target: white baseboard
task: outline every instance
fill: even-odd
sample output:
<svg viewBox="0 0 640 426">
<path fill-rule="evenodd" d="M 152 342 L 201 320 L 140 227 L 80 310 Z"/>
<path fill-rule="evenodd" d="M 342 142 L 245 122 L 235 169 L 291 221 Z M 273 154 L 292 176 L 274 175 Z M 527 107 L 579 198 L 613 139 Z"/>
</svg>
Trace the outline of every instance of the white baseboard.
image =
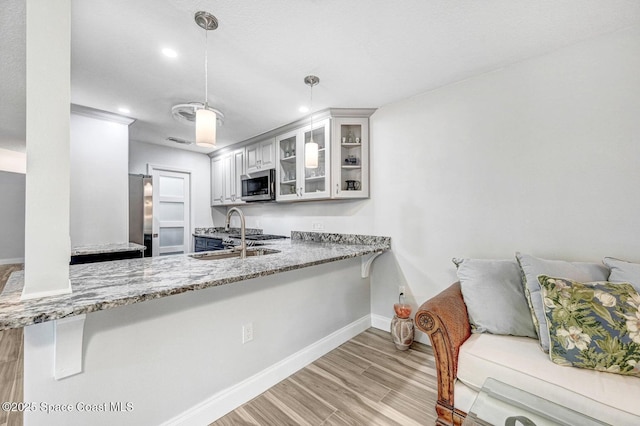
<svg viewBox="0 0 640 426">
<path fill-rule="evenodd" d="M 388 332 L 390 331 L 391 319 L 392 318 L 390 318 L 375 314 L 371 314 L 371 326 L 378 329 Z"/>
<path fill-rule="evenodd" d="M 13 258 L 11 259 L 0 259 L 0 265 L 15 264 L 23 264 L 24 262 L 24 258 Z"/>
<path fill-rule="evenodd" d="M 254 398 L 268 389 L 304 367 L 372 326 L 371 315 L 367 315 L 333 333 L 237 384 L 221 391 L 183 413 L 163 423 L 162 426 L 194 425 L 207 425 Z"/>
<path fill-rule="evenodd" d="M 388 332 L 390 332 L 391 322 L 391 318 L 390 318 L 375 314 L 371 314 L 371 326 L 378 329 Z M 430 340 L 426 334 L 420 331 L 416 327 L 414 335 L 414 341 L 415 341 L 431 346 Z"/>
</svg>

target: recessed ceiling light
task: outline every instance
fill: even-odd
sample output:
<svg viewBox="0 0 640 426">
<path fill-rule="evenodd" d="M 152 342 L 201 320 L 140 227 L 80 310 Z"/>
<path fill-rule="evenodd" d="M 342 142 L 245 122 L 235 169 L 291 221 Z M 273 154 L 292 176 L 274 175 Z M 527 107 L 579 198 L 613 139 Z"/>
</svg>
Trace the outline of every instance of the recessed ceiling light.
<svg viewBox="0 0 640 426">
<path fill-rule="evenodd" d="M 306 106 L 302 106 L 298 108 L 301 113 L 305 113 L 309 112 L 309 108 Z"/>
<path fill-rule="evenodd" d="M 119 107 L 118 110 L 119 112 L 124 114 L 128 114 L 130 113 L 130 109 L 129 109 L 125 107 Z"/>
<path fill-rule="evenodd" d="M 168 57 L 173 58 L 177 57 L 177 53 L 175 50 L 168 48 L 163 48 L 162 51 L 163 54 Z"/>
</svg>

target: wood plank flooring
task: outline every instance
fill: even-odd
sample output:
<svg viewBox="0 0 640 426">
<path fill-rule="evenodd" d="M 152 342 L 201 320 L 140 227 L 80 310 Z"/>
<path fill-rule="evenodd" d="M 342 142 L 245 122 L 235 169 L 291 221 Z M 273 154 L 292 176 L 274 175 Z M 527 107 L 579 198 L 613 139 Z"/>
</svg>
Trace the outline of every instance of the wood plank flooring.
<svg viewBox="0 0 640 426">
<path fill-rule="evenodd" d="M 22 329 L 14 329 L 8 330 L 0 331 L 0 402 L 23 402 L 23 373 L 24 369 L 23 362 L 23 333 Z M 0 426 L 19 426 L 23 424 L 22 412 L 7 412 L 0 410 Z M 10 274 L 23 268 L 23 264 L 15 264 L 13 265 L 0 265 L 0 292 L 1 292 Z"/>
<path fill-rule="evenodd" d="M 436 424 L 435 403 L 437 396 L 436 372 L 432 350 L 429 346 L 416 343 L 406 352 L 396 350 L 389 333 L 372 328 L 362 333 L 271 388 L 259 396 L 214 422 L 210 426 L 324 425 L 328 426 L 359 425 L 396 425 L 403 426 Z"/>
<path fill-rule="evenodd" d="M 416 343 L 406 352 L 398 351 L 393 344 L 389 333 L 371 328 L 327 354 L 232 412 L 214 422 L 210 426 L 246 426 L 323 425 L 327 426 L 364 425 L 435 425 L 436 373 L 431 347 Z M 0 402 L 8 401 L 23 402 L 23 342 L 22 329 L 0 331 Z M 22 413 L 0 411 L 0 426 L 19 426 L 23 424 Z M 23 269 L 22 265 L 0 265 L 0 292 L 11 272 Z"/>
</svg>

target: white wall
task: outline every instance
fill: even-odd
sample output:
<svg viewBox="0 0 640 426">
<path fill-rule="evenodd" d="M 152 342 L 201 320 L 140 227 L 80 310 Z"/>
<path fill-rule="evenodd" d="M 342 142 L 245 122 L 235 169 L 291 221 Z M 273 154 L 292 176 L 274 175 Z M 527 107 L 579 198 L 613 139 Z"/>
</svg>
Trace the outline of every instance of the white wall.
<svg viewBox="0 0 640 426">
<path fill-rule="evenodd" d="M 162 166 L 168 166 L 191 171 L 191 186 L 192 216 L 195 222 L 190 225 L 192 229 L 196 227 L 212 227 L 210 183 L 210 159 L 207 155 L 138 141 L 131 141 L 129 145 L 129 173 L 136 174 L 147 174 L 147 164 Z"/>
<path fill-rule="evenodd" d="M 512 258 L 516 250 L 543 257 L 600 262 L 605 255 L 640 261 L 640 199 L 638 195 L 640 140 L 640 26 L 569 47 L 385 107 L 377 111 L 372 120 L 374 211 L 374 232 L 392 236 L 393 253 L 374 266 L 372 312 L 384 312 L 396 293 L 395 282 L 406 282 L 419 304 L 455 281 L 455 271 L 450 259 L 455 256 L 494 258 Z"/>
<path fill-rule="evenodd" d="M 383 107 L 371 116 L 371 199 L 364 201 L 303 203 L 282 205 L 243 206 L 249 227 L 259 224 L 268 232 L 284 233 L 293 229 L 310 230 L 314 221 L 322 221 L 327 232 L 349 232 L 392 236 L 392 251 L 374 261 L 372 279 L 372 313 L 391 318 L 399 284 L 407 286 L 410 301 L 418 305 L 456 280 L 452 256 L 512 258 L 516 250 L 544 257 L 598 261 L 605 255 L 640 261 L 640 199 L 638 195 L 640 146 L 640 28 L 636 27 L 575 45 Z M 214 221 L 218 222 L 225 211 L 214 207 Z"/>
<path fill-rule="evenodd" d="M 24 261 L 25 239 L 25 175 L 23 174 L 0 171 L 0 260 L 0 264 L 13 263 L 20 263 Z"/>
<path fill-rule="evenodd" d="M 128 242 L 128 125 L 75 114 L 71 114 L 70 125 L 70 156 L 71 162 L 70 203 L 70 230 L 71 246 L 92 244 Z M 1 227 L 0 232 L 0 263 L 23 261 L 25 241 L 25 176 L 0 171 L 0 180 L 2 204 L 0 208 Z M 16 158 L 24 160 L 24 153 Z"/>
<path fill-rule="evenodd" d="M 372 230 L 371 223 L 371 218 L 368 218 L 367 207 L 369 200 L 338 200 L 334 201 L 316 201 L 285 203 L 249 203 L 239 206 L 245 214 L 247 227 L 261 228 L 266 233 L 289 235 L 292 230 L 312 231 L 313 225 L 317 223 L 322 225 L 325 231 L 362 234 L 370 234 Z M 214 223 L 218 226 L 224 226 L 226 207 L 212 207 Z M 233 215 L 232 220 L 232 225 L 238 225 L 237 215 Z"/>
<path fill-rule="evenodd" d="M 71 193 L 70 230 L 72 247 L 87 244 L 120 243 L 128 242 L 128 125 L 71 113 Z"/>
<path fill-rule="evenodd" d="M 117 402 L 131 402 L 134 411 L 128 412 L 46 414 L 42 412 L 25 413 L 25 425 L 57 424 L 72 425 L 157 425 L 190 409 L 218 393 L 256 374 L 369 314 L 369 280 L 360 278 L 360 259 L 351 259 L 164 298 L 87 315 L 84 332 L 83 373 L 57 381 L 52 378 L 53 364 L 53 322 L 25 327 L 25 401 L 39 401 L 63 404 Z M 254 324 L 254 341 L 241 344 L 242 325 L 250 321 Z M 209 417 L 204 421 L 187 421 L 183 424 L 207 424 L 215 418 Z"/>
</svg>

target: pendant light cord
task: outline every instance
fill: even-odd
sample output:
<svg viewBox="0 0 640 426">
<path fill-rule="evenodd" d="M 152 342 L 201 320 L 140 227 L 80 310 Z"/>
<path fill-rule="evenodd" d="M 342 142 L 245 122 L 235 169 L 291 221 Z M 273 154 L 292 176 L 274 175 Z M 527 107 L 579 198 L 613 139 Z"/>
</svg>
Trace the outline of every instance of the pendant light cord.
<svg viewBox="0 0 640 426">
<path fill-rule="evenodd" d="M 310 84 L 310 107 L 311 115 L 310 120 L 311 124 L 310 133 L 310 143 L 313 142 L 313 94 L 313 87 L 314 83 Z"/>
<path fill-rule="evenodd" d="M 209 31 L 205 29 L 205 101 L 204 108 L 206 109 L 208 106 L 208 47 L 208 33 Z"/>
</svg>

